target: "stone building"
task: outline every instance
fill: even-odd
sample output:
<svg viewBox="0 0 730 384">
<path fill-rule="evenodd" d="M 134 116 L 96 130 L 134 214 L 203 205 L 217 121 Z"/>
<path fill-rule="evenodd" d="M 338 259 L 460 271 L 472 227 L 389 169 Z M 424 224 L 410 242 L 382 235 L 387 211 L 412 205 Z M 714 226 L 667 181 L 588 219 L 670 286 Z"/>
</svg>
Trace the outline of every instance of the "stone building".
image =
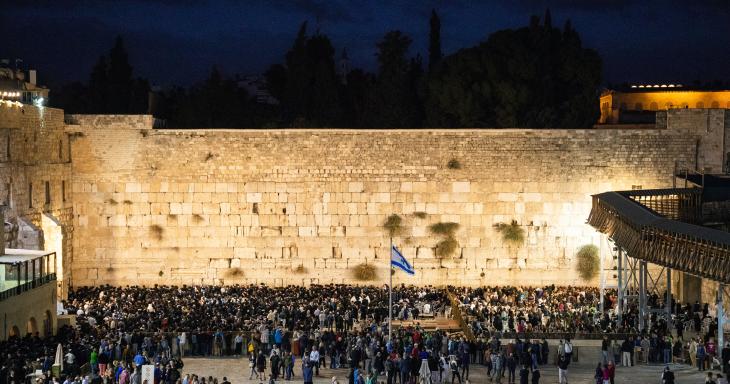
<svg viewBox="0 0 730 384">
<path fill-rule="evenodd" d="M 653 84 L 641 85 L 633 85 L 603 92 L 600 98 L 600 105 L 601 115 L 598 124 L 627 124 L 644 123 L 653 124 L 656 111 L 661 111 L 671 109 L 702 109 L 706 108 L 717 109 L 730 109 L 730 89 L 708 89 L 684 86 L 680 84 Z"/>
</svg>

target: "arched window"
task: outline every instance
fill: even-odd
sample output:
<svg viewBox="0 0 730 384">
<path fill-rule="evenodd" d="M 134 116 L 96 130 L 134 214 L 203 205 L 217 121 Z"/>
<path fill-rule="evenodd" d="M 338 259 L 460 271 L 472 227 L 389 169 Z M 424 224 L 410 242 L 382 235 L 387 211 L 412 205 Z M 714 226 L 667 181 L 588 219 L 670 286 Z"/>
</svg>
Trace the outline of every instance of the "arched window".
<svg viewBox="0 0 730 384">
<path fill-rule="evenodd" d="M 665 109 L 669 109 L 673 108 L 673 104 L 672 102 L 668 102 L 666 103 L 665 104 Z"/>
<path fill-rule="evenodd" d="M 701 101 L 696 103 L 696 108 L 698 109 L 700 109 L 704 108 L 704 103 Z"/>
<path fill-rule="evenodd" d="M 719 109 L 719 102 L 717 101 L 713 101 L 711 104 L 711 108 L 717 109 L 718 107 Z"/>
<path fill-rule="evenodd" d="M 643 104 L 641 102 L 637 102 L 634 107 L 635 110 L 638 111 L 643 111 Z"/>
<path fill-rule="evenodd" d="M 34 335 L 38 331 L 36 319 L 32 316 L 28 321 L 27 323 L 26 332 L 28 334 Z"/>
<path fill-rule="evenodd" d="M 44 337 L 52 336 L 53 332 L 53 328 L 52 315 L 50 311 L 46 311 L 45 314 L 44 322 L 43 327 L 44 333 Z"/>
<path fill-rule="evenodd" d="M 681 102 L 680 108 L 686 109 L 687 107 L 688 109 L 688 104 L 687 102 L 683 102 L 682 104 Z"/>
<path fill-rule="evenodd" d="M 627 108 L 627 104 L 625 103 L 621 103 L 620 106 L 620 110 L 626 110 Z"/>
<path fill-rule="evenodd" d="M 727 108 L 730 109 L 730 101 L 728 101 L 727 104 Z"/>
<path fill-rule="evenodd" d="M 656 102 L 652 102 L 650 105 L 649 109 L 653 111 L 659 110 L 658 109 L 658 104 Z"/>
<path fill-rule="evenodd" d="M 10 329 L 8 337 L 20 337 L 20 332 L 17 326 L 13 326 Z"/>
</svg>

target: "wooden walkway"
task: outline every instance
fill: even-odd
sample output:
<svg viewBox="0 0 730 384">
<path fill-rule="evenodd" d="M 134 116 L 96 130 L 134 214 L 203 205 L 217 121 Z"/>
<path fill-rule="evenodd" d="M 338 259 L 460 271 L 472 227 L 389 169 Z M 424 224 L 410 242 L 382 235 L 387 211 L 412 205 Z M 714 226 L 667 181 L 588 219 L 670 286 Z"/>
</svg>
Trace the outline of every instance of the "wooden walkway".
<svg viewBox="0 0 730 384">
<path fill-rule="evenodd" d="M 431 331 L 438 329 L 448 331 L 461 331 L 461 328 L 458 322 L 454 319 L 440 317 L 438 318 L 431 318 L 412 320 L 407 320 L 403 321 L 399 320 L 393 320 L 393 328 L 406 327 L 418 325 L 424 330 Z"/>
</svg>

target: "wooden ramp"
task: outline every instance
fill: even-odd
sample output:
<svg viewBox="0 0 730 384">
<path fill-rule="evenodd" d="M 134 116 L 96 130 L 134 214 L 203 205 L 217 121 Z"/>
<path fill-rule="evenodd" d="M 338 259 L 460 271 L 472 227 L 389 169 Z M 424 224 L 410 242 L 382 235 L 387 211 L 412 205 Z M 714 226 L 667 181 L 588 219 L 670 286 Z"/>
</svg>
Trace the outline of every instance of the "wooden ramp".
<svg viewBox="0 0 730 384">
<path fill-rule="evenodd" d="M 424 330 L 431 331 L 438 329 L 448 331 L 461 331 L 459 323 L 454 319 L 440 317 L 438 318 L 429 318 L 413 320 L 393 320 L 393 328 L 406 327 L 418 325 Z"/>
</svg>

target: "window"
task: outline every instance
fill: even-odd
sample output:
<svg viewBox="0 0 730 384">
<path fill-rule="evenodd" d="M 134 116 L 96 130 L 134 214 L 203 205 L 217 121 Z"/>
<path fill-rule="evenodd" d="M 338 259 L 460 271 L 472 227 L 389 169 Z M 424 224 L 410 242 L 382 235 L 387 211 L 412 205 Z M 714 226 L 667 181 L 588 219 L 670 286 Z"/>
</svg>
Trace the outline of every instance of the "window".
<svg viewBox="0 0 730 384">
<path fill-rule="evenodd" d="M 620 106 L 620 110 L 626 110 L 627 108 L 627 104 L 625 103 L 621 103 Z"/>
<path fill-rule="evenodd" d="M 29 183 L 28 186 L 28 194 L 29 204 L 29 208 L 33 208 L 33 187 L 32 183 Z"/>
<path fill-rule="evenodd" d="M 717 101 L 713 101 L 711 104 L 711 108 L 715 109 L 719 108 L 719 102 Z"/>
<path fill-rule="evenodd" d="M 65 180 L 62 180 L 61 185 L 61 189 L 62 201 L 65 202 L 66 202 L 66 184 Z"/>
<path fill-rule="evenodd" d="M 6 186 L 6 192 L 3 204 L 8 207 L 10 206 L 11 194 L 11 183 L 6 183 L 5 188 Z"/>
<path fill-rule="evenodd" d="M 701 109 L 704 108 L 704 103 L 700 101 L 696 103 L 696 107 L 697 109 Z"/>
<path fill-rule="evenodd" d="M 51 200 L 50 183 L 49 181 L 45 181 L 45 204 L 47 205 L 51 204 Z"/>
<path fill-rule="evenodd" d="M 639 102 L 637 104 L 636 102 L 634 109 L 637 111 L 643 111 L 643 104 Z"/>
<path fill-rule="evenodd" d="M 58 155 L 59 160 L 62 160 L 63 157 L 62 156 L 63 149 L 62 140 L 59 140 Z"/>
<path fill-rule="evenodd" d="M 650 110 L 654 111 L 658 110 L 658 104 L 656 102 L 652 102 L 650 105 Z"/>
</svg>

